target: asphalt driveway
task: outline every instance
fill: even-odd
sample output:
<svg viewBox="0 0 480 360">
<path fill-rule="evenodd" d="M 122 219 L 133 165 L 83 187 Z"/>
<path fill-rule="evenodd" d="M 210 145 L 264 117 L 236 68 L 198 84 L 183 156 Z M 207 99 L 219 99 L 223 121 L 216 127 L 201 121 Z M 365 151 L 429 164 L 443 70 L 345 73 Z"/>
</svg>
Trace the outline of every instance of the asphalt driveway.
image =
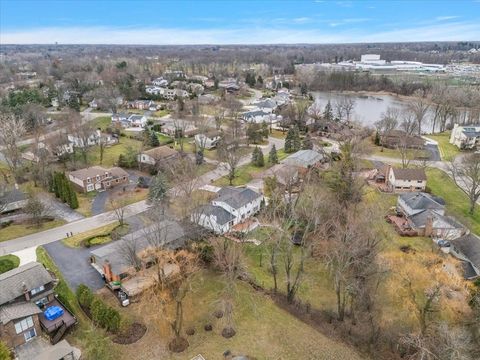
<svg viewBox="0 0 480 360">
<path fill-rule="evenodd" d="M 105 207 L 109 194 L 109 190 L 105 190 L 107 191 L 98 192 L 96 196 L 94 198 L 91 207 L 92 216 L 94 216 L 102 213 L 105 212 Z"/>
<path fill-rule="evenodd" d="M 426 144 L 425 147 L 425 151 L 426 149 L 429 153 L 430 151 L 430 156 L 429 161 L 441 161 L 441 158 L 440 153 L 438 147 L 438 145 L 434 144 Z"/>
<path fill-rule="evenodd" d="M 70 287 L 75 291 L 79 284 L 83 283 L 84 284 L 94 291 L 104 287 L 104 282 L 101 276 L 90 264 L 89 258 L 91 249 L 85 248 L 71 248 L 64 245 L 61 240 L 44 245 L 44 247 L 64 276 Z"/>
</svg>

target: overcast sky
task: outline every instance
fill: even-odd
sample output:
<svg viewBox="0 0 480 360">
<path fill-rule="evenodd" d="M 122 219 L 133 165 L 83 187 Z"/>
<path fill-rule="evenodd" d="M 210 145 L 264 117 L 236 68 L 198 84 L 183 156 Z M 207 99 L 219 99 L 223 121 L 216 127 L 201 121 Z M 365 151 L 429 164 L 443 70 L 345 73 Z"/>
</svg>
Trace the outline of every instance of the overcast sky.
<svg viewBox="0 0 480 360">
<path fill-rule="evenodd" d="M 61 44 L 256 44 L 279 43 L 334 43 L 367 42 L 439 41 L 480 41 L 480 0 L 408 1 L 330 1 L 326 0 L 270 1 L 101 1 L 44 1 L 0 0 L 0 44 L 47 44 L 57 42 Z"/>
</svg>

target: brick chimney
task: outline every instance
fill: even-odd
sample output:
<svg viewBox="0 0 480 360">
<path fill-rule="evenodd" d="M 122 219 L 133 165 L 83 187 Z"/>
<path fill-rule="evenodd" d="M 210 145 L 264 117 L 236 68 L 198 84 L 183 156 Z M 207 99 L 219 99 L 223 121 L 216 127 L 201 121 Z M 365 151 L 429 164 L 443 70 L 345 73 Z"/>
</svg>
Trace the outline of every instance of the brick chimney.
<svg viewBox="0 0 480 360">
<path fill-rule="evenodd" d="M 426 220 L 425 228 L 425 232 L 424 236 L 429 237 L 431 237 L 433 233 L 433 217 L 430 215 L 429 215 Z"/>
<path fill-rule="evenodd" d="M 22 286 L 24 294 L 26 301 L 29 301 L 30 300 L 30 296 L 29 291 L 25 283 L 22 283 Z"/>
<path fill-rule="evenodd" d="M 107 260 L 105 260 L 103 267 L 105 277 L 107 281 L 111 281 L 113 276 L 111 265 L 109 261 Z"/>
</svg>

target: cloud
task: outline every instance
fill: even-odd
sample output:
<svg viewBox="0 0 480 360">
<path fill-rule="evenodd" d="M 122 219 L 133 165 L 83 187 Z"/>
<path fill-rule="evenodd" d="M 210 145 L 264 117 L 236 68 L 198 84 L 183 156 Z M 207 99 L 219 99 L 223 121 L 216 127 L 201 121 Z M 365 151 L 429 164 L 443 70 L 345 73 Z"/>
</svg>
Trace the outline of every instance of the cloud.
<svg viewBox="0 0 480 360">
<path fill-rule="evenodd" d="M 434 19 L 438 21 L 443 21 L 455 19 L 459 18 L 459 16 L 439 16 Z"/>
<path fill-rule="evenodd" d="M 266 26 L 243 26 L 235 28 L 188 29 L 180 28 L 140 27 L 53 27 L 19 30 L 15 31 L 0 29 L 0 44 L 51 44 L 57 42 L 61 44 L 141 44 L 150 45 L 155 44 L 164 45 L 203 44 L 281 44 L 304 43 L 342 43 L 365 42 L 395 42 L 418 41 L 472 41 L 480 38 L 480 22 L 449 22 L 380 31 L 365 29 L 361 30 L 353 29 L 349 26 L 334 29 L 327 27 L 323 29 L 317 28 L 310 29 L 285 27 L 281 28 L 273 28 Z M 367 20 L 359 18 L 357 19 L 343 19 L 350 25 Z"/>
<path fill-rule="evenodd" d="M 329 24 L 330 26 L 334 27 L 342 25 L 358 23 L 367 22 L 371 20 L 372 19 L 366 18 L 348 18 L 346 19 L 342 19 L 338 21 L 334 21 Z"/>
<path fill-rule="evenodd" d="M 297 24 L 303 24 L 308 23 L 313 21 L 313 19 L 308 17 L 297 17 L 299 18 L 295 18 L 291 21 Z"/>
</svg>

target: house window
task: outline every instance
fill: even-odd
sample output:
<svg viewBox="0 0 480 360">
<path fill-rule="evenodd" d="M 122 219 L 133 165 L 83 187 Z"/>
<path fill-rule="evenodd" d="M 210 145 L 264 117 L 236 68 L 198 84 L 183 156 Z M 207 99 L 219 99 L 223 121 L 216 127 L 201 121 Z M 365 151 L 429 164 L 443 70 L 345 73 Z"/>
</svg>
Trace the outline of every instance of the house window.
<svg viewBox="0 0 480 360">
<path fill-rule="evenodd" d="M 36 294 L 45 290 L 45 288 L 42 284 L 42 286 L 35 288 L 31 290 L 31 294 L 32 296 Z"/>
<path fill-rule="evenodd" d="M 34 328 L 31 329 L 24 333 L 24 337 L 26 342 L 27 342 L 32 339 L 32 338 L 36 336 L 36 332 Z"/>
<path fill-rule="evenodd" d="M 97 182 L 98 181 L 100 180 L 100 176 L 98 174 L 96 177 Z"/>
<path fill-rule="evenodd" d="M 422 183 L 422 181 L 421 180 L 417 180 L 417 183 Z"/>
<path fill-rule="evenodd" d="M 17 334 L 19 334 L 33 327 L 34 325 L 32 316 L 30 316 L 16 323 L 15 324 L 15 329 Z"/>
<path fill-rule="evenodd" d="M 87 183 L 91 183 L 91 178 L 88 177 L 87 179 Z"/>
</svg>

